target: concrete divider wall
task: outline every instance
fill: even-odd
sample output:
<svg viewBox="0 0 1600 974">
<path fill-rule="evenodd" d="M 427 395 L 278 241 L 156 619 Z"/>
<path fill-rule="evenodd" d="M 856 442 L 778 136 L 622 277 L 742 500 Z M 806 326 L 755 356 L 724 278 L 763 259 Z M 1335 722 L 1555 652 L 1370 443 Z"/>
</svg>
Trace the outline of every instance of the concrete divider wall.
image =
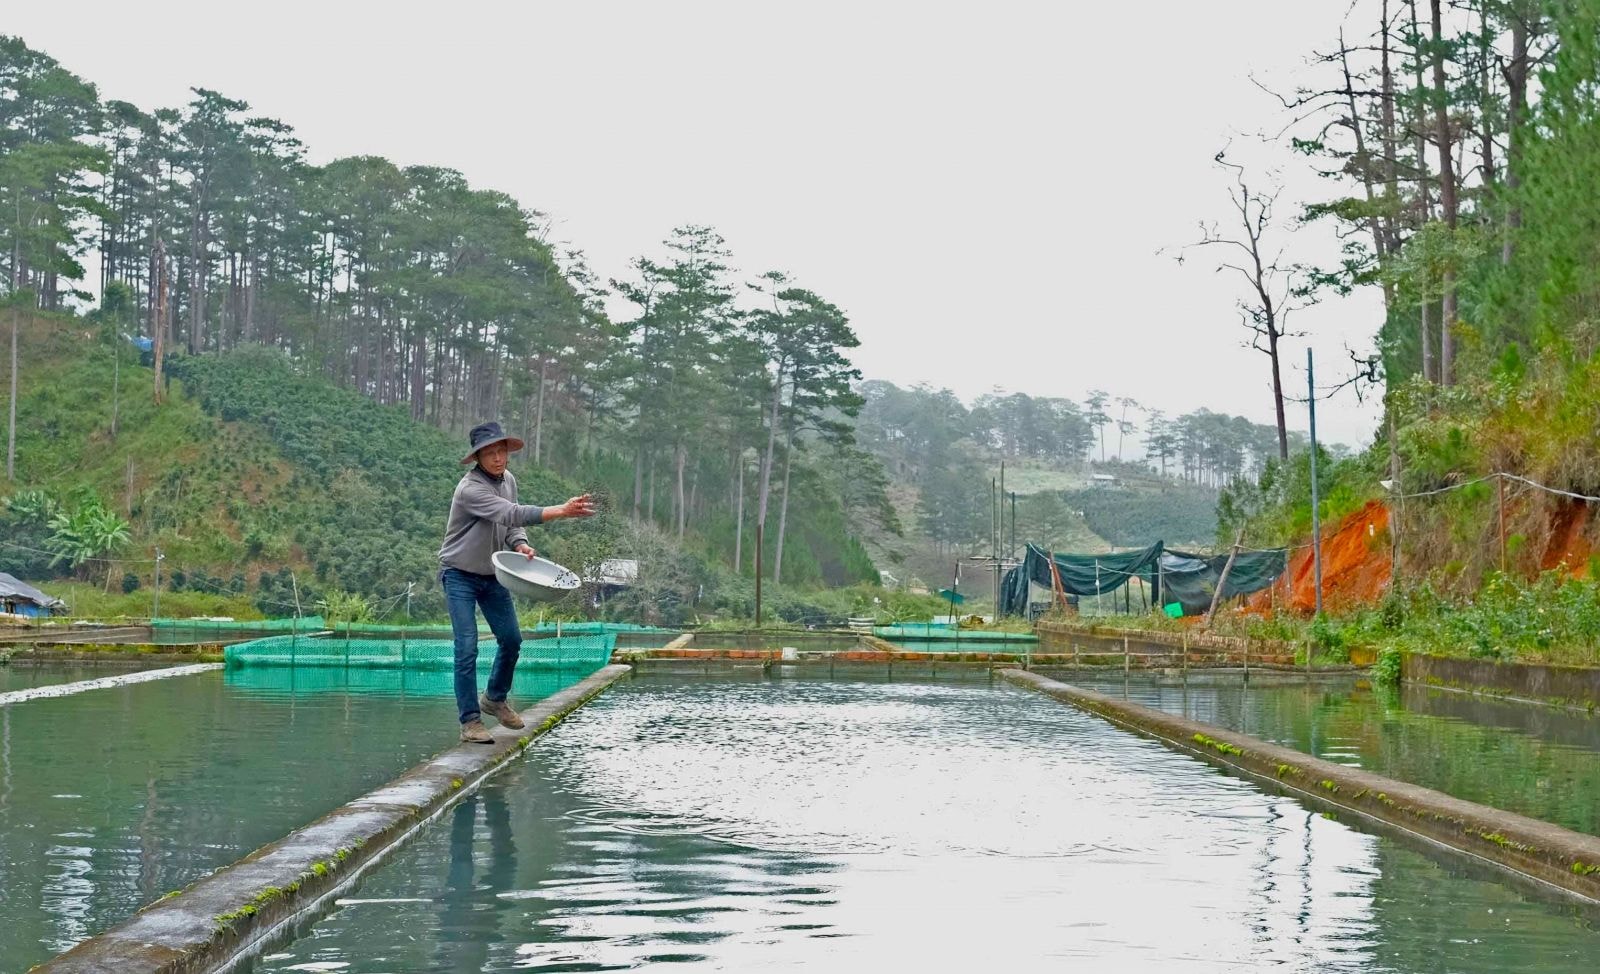
<svg viewBox="0 0 1600 974">
<path fill-rule="evenodd" d="M 145 909 L 110 930 L 33 969 L 38 974 L 86 974 L 115 971 L 121 974 L 199 974 L 216 970 L 263 943 L 296 918 L 316 908 L 360 876 L 424 824 L 443 813 L 572 712 L 631 670 L 625 665 L 612 665 L 524 710 L 525 729 L 493 728 L 493 746 L 465 744 L 449 749 L 376 790 Z"/>
<path fill-rule="evenodd" d="M 1099 664 L 1120 663 L 1126 641 L 1131 665 L 1174 666 L 1182 664 L 1186 649 L 1190 665 L 1239 664 L 1245 661 L 1289 665 L 1294 663 L 1296 647 L 1284 641 L 1254 640 L 1196 632 L 1170 632 L 1155 630 L 1121 630 L 1105 627 L 1079 626 L 1042 621 L 1035 624 L 1041 654 L 1076 656 L 1085 663 Z"/>
<path fill-rule="evenodd" d="M 1416 683 L 1593 710 L 1600 705 L 1600 668 L 1558 666 L 1436 656 L 1424 654 L 1406 654 L 1402 664 L 1402 680 Z"/>
<path fill-rule="evenodd" d="M 1031 672 L 1009 669 L 1001 675 L 1015 684 L 1034 689 L 1131 730 L 1153 737 L 1172 747 L 1235 770 L 1278 789 L 1385 823 L 1584 897 L 1600 902 L 1600 839 L 1520 815 L 1461 800 L 1433 790 L 1312 757 L 1304 753 L 1054 681 Z"/>
</svg>

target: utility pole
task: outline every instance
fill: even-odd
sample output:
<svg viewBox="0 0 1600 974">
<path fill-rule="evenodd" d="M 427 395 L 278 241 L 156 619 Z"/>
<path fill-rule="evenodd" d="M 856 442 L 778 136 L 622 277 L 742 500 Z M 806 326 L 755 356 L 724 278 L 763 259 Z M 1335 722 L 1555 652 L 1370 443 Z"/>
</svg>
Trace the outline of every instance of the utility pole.
<svg viewBox="0 0 1600 974">
<path fill-rule="evenodd" d="M 1389 489 L 1391 497 L 1388 516 L 1391 539 L 1391 592 L 1398 593 L 1401 578 L 1400 519 L 1399 505 L 1403 505 L 1403 500 L 1396 500 L 1401 496 L 1400 463 L 1396 439 L 1395 405 L 1391 403 L 1388 409 L 1388 430 L 1390 470 Z"/>
<path fill-rule="evenodd" d="M 161 564 L 163 557 L 160 548 L 155 547 L 155 561 L 152 621 L 159 617 L 159 600 L 161 581 Z"/>
<path fill-rule="evenodd" d="M 1316 390 L 1314 382 L 1313 351 L 1307 347 L 1308 403 L 1310 438 L 1310 461 L 1311 493 L 1315 602 L 1315 612 L 1318 617 L 1323 613 L 1322 588 L 1322 567 L 1320 537 L 1319 494 L 1317 468 L 1317 447 L 1315 417 Z"/>
<path fill-rule="evenodd" d="M 992 573 L 992 596 L 994 604 L 998 608 L 999 600 L 999 570 L 998 566 L 999 510 L 999 492 L 998 481 L 992 478 L 991 485 L 991 542 L 990 561 Z"/>
</svg>

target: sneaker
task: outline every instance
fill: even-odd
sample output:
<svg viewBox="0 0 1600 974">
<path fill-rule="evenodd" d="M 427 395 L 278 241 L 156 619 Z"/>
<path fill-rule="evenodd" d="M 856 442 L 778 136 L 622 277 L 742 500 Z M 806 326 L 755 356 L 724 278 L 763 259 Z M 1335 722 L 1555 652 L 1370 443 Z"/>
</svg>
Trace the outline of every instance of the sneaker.
<svg viewBox="0 0 1600 974">
<path fill-rule="evenodd" d="M 493 744 L 495 740 L 480 719 L 473 719 L 461 725 L 460 740 L 468 743 Z"/>
<path fill-rule="evenodd" d="M 480 696 L 480 708 L 483 713 L 494 716 L 503 727 L 514 729 L 521 729 L 526 725 L 511 705 L 509 699 L 497 702 L 491 700 L 485 696 Z"/>
</svg>

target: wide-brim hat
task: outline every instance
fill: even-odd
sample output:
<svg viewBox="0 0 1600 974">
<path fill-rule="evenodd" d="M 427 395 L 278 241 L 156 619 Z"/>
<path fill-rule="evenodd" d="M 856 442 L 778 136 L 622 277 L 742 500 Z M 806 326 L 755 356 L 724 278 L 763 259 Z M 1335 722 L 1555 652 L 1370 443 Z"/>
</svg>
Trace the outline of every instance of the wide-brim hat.
<svg viewBox="0 0 1600 974">
<path fill-rule="evenodd" d="M 477 453 L 487 447 L 502 442 L 506 442 L 510 451 L 520 451 L 525 445 L 523 440 L 505 433 L 498 422 L 488 422 L 474 427 L 469 434 L 471 448 L 468 454 L 460 461 L 462 465 L 474 464 Z"/>
</svg>

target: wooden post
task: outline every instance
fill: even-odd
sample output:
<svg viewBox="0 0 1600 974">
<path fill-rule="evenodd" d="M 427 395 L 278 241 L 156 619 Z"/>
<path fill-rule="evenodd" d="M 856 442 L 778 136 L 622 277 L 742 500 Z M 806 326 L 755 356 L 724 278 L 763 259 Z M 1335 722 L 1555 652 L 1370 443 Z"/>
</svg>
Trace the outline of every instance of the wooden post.
<svg viewBox="0 0 1600 974">
<path fill-rule="evenodd" d="M 1067 604 L 1064 588 L 1057 565 L 1055 553 L 1052 549 L 1049 553 L 1053 592 L 1053 601 L 1058 598 L 1062 604 L 1064 610 Z"/>
<path fill-rule="evenodd" d="M 1204 628 L 1209 629 L 1215 612 L 1220 602 L 1224 588 L 1242 543 L 1243 527 L 1238 532 L 1228 559 L 1220 576 L 1205 618 Z"/>
<path fill-rule="evenodd" d="M 1126 677 L 1129 671 L 1129 638 L 1125 635 L 1123 638 L 1124 672 Z"/>
</svg>

